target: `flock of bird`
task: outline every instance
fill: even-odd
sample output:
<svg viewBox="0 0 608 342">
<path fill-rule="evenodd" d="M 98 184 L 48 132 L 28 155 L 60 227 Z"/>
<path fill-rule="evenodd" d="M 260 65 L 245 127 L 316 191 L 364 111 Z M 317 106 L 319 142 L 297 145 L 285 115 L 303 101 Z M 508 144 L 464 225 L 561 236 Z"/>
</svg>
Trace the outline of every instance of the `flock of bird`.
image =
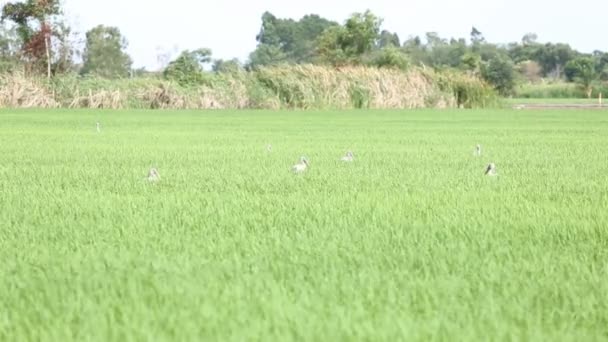
<svg viewBox="0 0 608 342">
<path fill-rule="evenodd" d="M 302 156 L 296 164 L 292 166 L 291 171 L 297 174 L 303 173 L 307 171 L 309 167 L 309 163 L 306 157 Z M 147 180 L 151 182 L 157 182 L 161 180 L 161 177 L 158 169 L 153 167 L 148 172 Z M 487 164 L 487 166 L 484 174 L 490 176 L 496 176 L 497 172 L 496 167 L 494 163 Z M 352 151 L 348 151 L 340 160 L 343 162 L 349 163 L 354 161 L 354 155 Z M 477 144 L 474 151 L 474 156 L 481 156 L 482 152 L 481 149 L 481 145 Z M 101 126 L 99 122 L 96 122 L 96 129 L 99 134 L 101 131 Z M 272 152 L 272 145 L 268 144 L 266 147 L 267 152 Z"/>
</svg>

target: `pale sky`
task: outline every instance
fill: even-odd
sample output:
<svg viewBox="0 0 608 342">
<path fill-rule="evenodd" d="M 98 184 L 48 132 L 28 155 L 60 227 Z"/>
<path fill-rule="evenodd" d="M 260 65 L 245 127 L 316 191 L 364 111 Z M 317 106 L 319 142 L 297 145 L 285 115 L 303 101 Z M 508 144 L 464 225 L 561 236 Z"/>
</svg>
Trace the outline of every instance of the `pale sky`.
<svg viewBox="0 0 608 342">
<path fill-rule="evenodd" d="M 297 19 L 312 13 L 342 23 L 352 12 L 362 12 L 369 9 L 384 20 L 383 29 L 398 33 L 402 41 L 411 35 L 423 36 L 425 32 L 436 31 L 443 37 L 468 37 L 472 26 L 477 27 L 490 42 L 503 43 L 520 40 L 523 35 L 529 32 L 537 33 L 540 42 L 564 42 L 583 52 L 591 52 L 596 49 L 608 51 L 608 0 L 592 0 L 567 1 L 559 0 L 401 0 L 301 0 L 297 1 L 279 0 L 170 0 L 63 0 L 70 22 L 80 34 L 99 24 L 118 26 L 129 42 L 128 52 L 133 58 L 135 67 L 144 66 L 151 70 L 158 69 L 157 57 L 159 48 L 166 50 L 179 50 L 203 47 L 211 48 L 215 58 L 238 58 L 244 62 L 256 45 L 255 37 L 261 27 L 261 15 L 267 10 L 281 18 L 287 17 Z"/>
</svg>

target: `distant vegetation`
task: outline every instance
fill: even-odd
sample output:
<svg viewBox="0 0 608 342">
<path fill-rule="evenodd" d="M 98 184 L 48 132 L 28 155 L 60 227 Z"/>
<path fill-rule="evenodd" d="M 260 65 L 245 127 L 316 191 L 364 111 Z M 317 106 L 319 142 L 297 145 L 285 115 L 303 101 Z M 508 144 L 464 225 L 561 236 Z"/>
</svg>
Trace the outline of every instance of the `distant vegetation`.
<svg viewBox="0 0 608 342">
<path fill-rule="evenodd" d="M 312 14 L 298 20 L 278 18 L 269 12 L 263 13 L 256 47 L 247 61 L 214 59 L 211 49 L 204 47 L 191 51 L 183 51 L 176 56 L 169 53 L 158 53 L 164 68 L 158 72 L 132 68 L 132 58 L 126 53 L 127 41 L 118 28 L 100 25 L 85 33 L 83 50 L 79 51 L 75 42 L 80 38 L 73 34 L 65 20 L 59 0 L 29 0 L 7 3 L 2 8 L 0 31 L 0 72 L 3 84 L 25 78 L 29 84 L 38 84 L 38 89 L 52 98 L 43 102 L 60 105 L 92 105 L 92 101 L 78 100 L 84 94 L 90 97 L 106 97 L 112 94 L 122 106 L 148 106 L 134 95 L 149 96 L 149 89 L 170 89 L 171 94 L 182 99 L 176 102 L 182 107 L 205 108 L 210 91 L 215 98 L 235 97 L 230 93 L 219 95 L 225 82 L 235 82 L 247 90 L 247 96 L 236 101 L 208 100 L 219 106 L 238 108 L 245 102 L 252 107 L 346 107 L 344 98 L 350 98 L 349 106 L 359 107 L 384 105 L 391 108 L 396 104 L 407 106 L 420 101 L 380 101 L 378 97 L 365 99 L 369 95 L 390 93 L 398 97 L 406 97 L 414 91 L 409 83 L 405 88 L 387 89 L 387 83 L 414 75 L 427 75 L 426 82 L 439 82 L 428 86 L 440 91 L 429 95 L 425 88 L 416 90 L 429 96 L 422 101 L 427 106 L 439 105 L 473 107 L 485 106 L 496 98 L 488 88 L 505 97 L 593 97 L 606 90 L 608 75 L 608 53 L 596 51 L 591 54 L 581 53 L 562 43 L 539 43 L 537 34 L 526 34 L 519 43 L 497 44 L 487 42 L 481 31 L 473 27 L 469 38 L 445 38 L 434 32 L 428 32 L 424 37 L 412 36 L 402 40 L 397 34 L 382 28 L 382 19 L 369 11 L 353 14 L 341 24 Z M 334 76 L 334 84 L 347 85 L 349 96 L 341 89 L 341 100 L 329 99 L 335 95 L 336 89 L 322 88 L 332 93 L 302 100 L 319 89 L 304 90 L 308 84 L 292 85 L 295 76 L 303 73 L 310 75 L 311 70 Z M 466 80 L 467 86 L 445 85 L 448 80 Z M 358 79 L 360 75 L 383 75 L 387 82 L 366 77 Z M 3 98 L 1 104 L 20 105 L 17 100 Z M 268 80 L 268 73 L 286 78 Z M 356 71 L 356 75 L 347 78 L 344 71 Z M 382 83 L 382 91 L 367 91 Z M 70 84 L 71 94 L 59 85 Z M 82 62 L 77 64 L 74 56 L 82 56 Z M 361 95 L 365 100 L 352 100 Z M 40 85 L 43 77 L 49 79 Z M 359 93 L 358 88 L 368 89 Z"/>
</svg>

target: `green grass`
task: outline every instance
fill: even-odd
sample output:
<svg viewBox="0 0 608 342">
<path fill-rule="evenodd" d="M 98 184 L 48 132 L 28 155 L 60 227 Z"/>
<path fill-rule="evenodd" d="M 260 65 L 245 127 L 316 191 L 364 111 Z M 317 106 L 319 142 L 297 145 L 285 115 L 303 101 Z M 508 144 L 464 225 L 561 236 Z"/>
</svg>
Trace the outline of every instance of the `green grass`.
<svg viewBox="0 0 608 342">
<path fill-rule="evenodd" d="M 508 105 L 527 104 L 563 104 L 567 105 L 574 104 L 590 104 L 595 105 L 599 103 L 598 98 L 586 99 L 588 98 L 507 98 L 503 101 Z M 608 108 L 608 103 L 605 98 L 602 103 Z"/>
<path fill-rule="evenodd" d="M 439 111 L 267 112 L 61 111 L 3 110 L 0 115 L 0 341 L 123 341 L 370 340 L 377 341 L 418 340 L 475 341 L 496 340 L 595 341 L 608 339 L 608 117 L 604 111 Z M 308 157 L 312 166 L 305 175 L 293 175 L 288 171 L 302 154 Z M 158 166 L 162 182 L 150 185 L 144 179 L 150 166 Z M 337 161 L 348 148 L 353 150 L 357 161 L 347 166 Z M 496 162 L 499 177 L 483 177 L 487 162 Z M 472 156 L 476 143 L 483 145 L 483 157 Z M 101 121 L 103 132 L 95 133 L 95 121 Z M 266 152 L 266 143 L 274 145 L 271 153 Z"/>
</svg>

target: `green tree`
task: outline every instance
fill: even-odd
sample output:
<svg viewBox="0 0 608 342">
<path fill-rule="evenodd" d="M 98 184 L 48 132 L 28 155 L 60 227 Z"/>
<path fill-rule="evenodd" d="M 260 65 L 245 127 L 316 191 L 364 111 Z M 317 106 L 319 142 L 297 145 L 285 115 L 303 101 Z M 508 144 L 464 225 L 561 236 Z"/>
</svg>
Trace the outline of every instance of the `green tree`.
<svg viewBox="0 0 608 342">
<path fill-rule="evenodd" d="M 279 45 L 262 44 L 257 47 L 255 51 L 250 54 L 249 59 L 248 68 L 255 68 L 261 66 L 265 66 L 278 64 L 287 62 L 288 58 Z"/>
<path fill-rule="evenodd" d="M 595 80 L 599 78 L 599 76 L 596 72 L 594 59 L 590 57 L 579 57 L 570 61 L 566 64 L 564 72 L 568 80 L 573 81 L 577 83 L 583 88 L 586 93 L 588 98 L 590 98 L 593 90 L 592 85 Z"/>
<path fill-rule="evenodd" d="M 461 58 L 461 60 L 460 65 L 461 69 L 465 70 L 473 74 L 477 74 L 480 72 L 481 62 L 481 57 L 477 54 L 470 52 L 466 52 Z"/>
<path fill-rule="evenodd" d="M 0 25 L 0 72 L 6 72 L 14 69 L 18 65 L 19 59 L 19 55 L 18 55 L 21 44 L 19 37 L 16 32 L 16 29 L 13 27 L 8 27 L 5 25 Z"/>
<path fill-rule="evenodd" d="M 345 27 L 337 26 L 327 29 L 320 38 L 317 43 L 317 54 L 320 61 L 326 63 L 337 66 L 344 65 L 349 63 L 349 59 L 347 54 L 343 47 L 342 40 L 346 33 Z"/>
<path fill-rule="evenodd" d="M 238 59 L 234 59 L 228 60 L 224 60 L 220 59 L 213 61 L 213 63 L 212 70 L 217 73 L 231 73 L 229 74 L 237 73 L 243 70 L 243 69 Z"/>
<path fill-rule="evenodd" d="M 470 34 L 471 42 L 473 45 L 477 45 L 485 43 L 486 41 L 482 33 L 476 28 L 474 27 L 473 26 Z"/>
<path fill-rule="evenodd" d="M 344 26 L 333 27 L 325 31 L 318 41 L 318 47 L 317 51 L 322 60 L 335 64 L 340 64 L 347 63 L 356 64 L 360 63 L 363 56 L 373 50 L 379 37 L 380 28 L 382 20 L 369 11 L 362 13 L 355 13 L 345 22 Z"/>
<path fill-rule="evenodd" d="M 211 49 L 202 48 L 191 51 L 187 50 L 182 52 L 174 61 L 170 62 L 166 69 L 164 71 L 164 77 L 170 80 L 174 80 L 183 86 L 190 86 L 203 83 L 208 80 L 204 70 L 204 65 L 212 62 L 211 54 L 212 55 Z"/>
<path fill-rule="evenodd" d="M 391 45 L 375 51 L 371 53 L 369 62 L 366 64 L 378 67 L 395 68 L 405 70 L 409 67 L 410 61 L 408 57 L 403 50 L 394 46 Z"/>
<path fill-rule="evenodd" d="M 127 45 L 127 41 L 121 34 L 119 28 L 100 25 L 86 32 L 86 43 L 83 55 L 83 66 L 81 72 L 82 75 L 91 74 L 103 77 L 111 78 L 120 77 L 126 77 L 130 74 L 132 63 L 130 56 L 125 51 Z"/>
<path fill-rule="evenodd" d="M 608 80 L 608 53 L 597 50 L 593 52 L 593 58 L 595 62 L 595 69 L 596 71 L 599 75 L 600 79 L 604 81 Z"/>
<path fill-rule="evenodd" d="M 482 77 L 488 82 L 493 85 L 496 90 L 502 95 L 511 95 L 515 86 L 515 75 L 514 66 L 511 60 L 507 57 L 501 55 L 497 55 L 488 61 L 482 68 Z"/>
<path fill-rule="evenodd" d="M 337 23 L 324 19 L 317 15 L 306 15 L 298 21 L 291 19 L 279 19 L 269 12 L 265 12 L 262 17 L 262 26 L 256 38 L 258 45 L 255 51 L 250 54 L 250 67 L 283 63 L 308 63 L 314 60 L 318 37 L 327 29 L 331 27 L 337 26 Z"/>
<path fill-rule="evenodd" d="M 403 49 L 405 53 L 409 56 L 411 63 L 419 65 L 420 64 L 428 64 L 428 55 L 422 42 L 421 38 L 418 36 L 411 36 L 403 42 Z"/>
<path fill-rule="evenodd" d="M 285 51 L 291 60 L 297 63 L 308 63 L 313 61 L 315 57 L 316 45 L 317 39 L 328 28 L 338 26 L 337 22 L 330 21 L 317 15 L 307 15 L 297 22 L 294 31 L 294 38 L 295 42 L 290 50 Z"/>
<path fill-rule="evenodd" d="M 367 10 L 366 12 L 353 14 L 346 22 L 344 26 L 345 28 L 344 35 L 341 39 L 341 43 L 343 50 L 347 52 L 347 55 L 354 56 L 360 56 L 372 50 L 378 37 L 382 20 L 374 15 L 371 11 Z"/>
<path fill-rule="evenodd" d="M 558 43 L 558 44 L 548 43 L 544 45 L 539 45 L 533 58 L 533 60 L 537 61 L 541 66 L 545 75 L 547 76 L 552 75 L 556 78 L 561 78 L 564 66 L 571 60 L 576 57 L 576 52 L 567 44 Z"/>
<path fill-rule="evenodd" d="M 391 46 L 394 47 L 400 47 L 401 45 L 399 37 L 396 33 L 391 33 L 390 31 L 384 30 L 380 33 L 379 39 L 378 37 L 377 47 L 381 49 L 387 47 Z"/>
</svg>

